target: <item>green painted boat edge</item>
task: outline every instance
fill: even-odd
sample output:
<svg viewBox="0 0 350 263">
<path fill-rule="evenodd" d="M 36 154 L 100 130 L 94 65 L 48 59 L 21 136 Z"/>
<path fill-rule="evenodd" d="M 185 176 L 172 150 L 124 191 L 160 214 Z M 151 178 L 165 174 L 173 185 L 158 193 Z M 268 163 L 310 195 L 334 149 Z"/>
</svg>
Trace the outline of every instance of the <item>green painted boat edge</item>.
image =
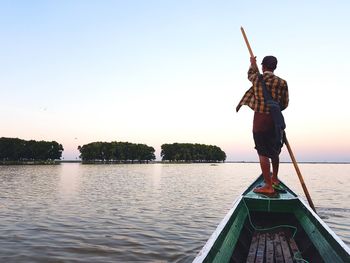
<svg viewBox="0 0 350 263">
<path fill-rule="evenodd" d="M 310 239 L 321 255 L 326 262 L 340 263 L 345 262 L 350 262 L 350 249 L 335 233 L 311 208 L 303 199 L 299 198 L 300 205 L 297 210 L 294 211 L 295 216 L 298 218 L 300 223 L 308 235 Z"/>
<path fill-rule="evenodd" d="M 261 174 L 234 202 L 232 207 L 218 226 L 205 245 L 194 260 L 195 263 L 202 262 L 229 262 L 230 257 L 239 235 L 230 238 L 224 237 L 228 232 L 233 233 L 237 232 L 239 222 L 244 222 L 247 213 L 245 205 L 256 211 L 281 212 L 289 212 L 294 211 L 295 216 L 299 219 L 300 223 L 312 242 L 323 258 L 332 260 L 329 262 L 350 262 L 350 249 L 308 205 L 282 182 L 282 186 L 290 193 L 286 198 L 268 198 L 254 193 L 253 189 L 264 181 Z M 231 246 L 231 253 L 226 252 L 227 248 L 219 249 L 223 244 L 227 245 L 228 242 Z M 237 221 L 234 220 L 237 215 L 245 215 Z M 232 225 L 227 225 L 231 222 L 235 223 L 231 232 Z M 329 253 L 331 256 L 326 255 Z"/>
<path fill-rule="evenodd" d="M 216 229 L 212 234 L 204 246 L 198 254 L 196 258 L 194 259 L 193 263 L 204 262 L 212 262 L 214 261 L 213 256 L 213 254 L 209 255 L 210 253 L 214 253 L 216 255 L 218 251 L 213 251 L 214 246 L 217 246 L 219 241 L 220 241 L 219 238 L 224 232 L 228 231 L 228 227 L 230 227 L 228 224 L 229 220 L 232 220 L 238 213 L 242 211 L 241 209 L 237 209 L 238 207 L 242 205 L 242 200 L 243 196 L 241 194 L 234 202 L 232 207 L 223 219 L 219 224 Z M 210 259 L 213 261 L 208 261 Z"/>
</svg>

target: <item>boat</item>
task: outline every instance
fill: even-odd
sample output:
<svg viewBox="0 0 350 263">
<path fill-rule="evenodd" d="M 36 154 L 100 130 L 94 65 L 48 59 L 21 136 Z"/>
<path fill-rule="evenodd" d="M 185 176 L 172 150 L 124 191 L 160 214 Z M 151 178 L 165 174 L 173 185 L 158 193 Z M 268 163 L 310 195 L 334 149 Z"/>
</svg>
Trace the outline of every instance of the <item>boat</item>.
<svg viewBox="0 0 350 263">
<path fill-rule="evenodd" d="M 350 249 L 305 202 L 282 182 L 276 196 L 271 197 L 258 194 L 253 192 L 254 188 L 263 184 L 263 178 L 261 174 L 235 201 L 232 207 L 193 261 L 194 263 L 205 262 L 234 262 L 276 263 L 309 262 L 350 263 Z"/>
</svg>

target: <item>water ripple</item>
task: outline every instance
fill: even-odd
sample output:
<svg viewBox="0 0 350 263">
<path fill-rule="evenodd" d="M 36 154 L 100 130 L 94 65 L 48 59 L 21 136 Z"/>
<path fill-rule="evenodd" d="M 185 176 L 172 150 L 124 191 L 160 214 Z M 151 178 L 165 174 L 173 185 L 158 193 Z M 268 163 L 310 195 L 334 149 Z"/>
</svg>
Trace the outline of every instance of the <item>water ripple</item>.
<svg viewBox="0 0 350 263">
<path fill-rule="evenodd" d="M 233 201 L 255 178 L 259 171 L 259 164 L 220 164 L 214 167 L 208 164 L 180 165 L 95 165 L 64 164 L 56 166 L 5 166 L 0 171 L 0 262 L 95 262 L 191 262 L 229 209 Z M 331 166 L 333 173 L 337 175 L 337 181 L 319 174 L 325 166 L 301 166 L 310 173 L 306 180 L 314 182 L 311 192 L 319 214 L 325 221 L 346 243 L 350 245 L 350 209 L 347 202 L 349 195 L 340 190 L 350 188 L 348 177 L 350 166 Z M 297 192 L 302 192 L 296 178 L 288 175 L 294 171 L 283 163 L 280 168 L 283 180 Z"/>
</svg>

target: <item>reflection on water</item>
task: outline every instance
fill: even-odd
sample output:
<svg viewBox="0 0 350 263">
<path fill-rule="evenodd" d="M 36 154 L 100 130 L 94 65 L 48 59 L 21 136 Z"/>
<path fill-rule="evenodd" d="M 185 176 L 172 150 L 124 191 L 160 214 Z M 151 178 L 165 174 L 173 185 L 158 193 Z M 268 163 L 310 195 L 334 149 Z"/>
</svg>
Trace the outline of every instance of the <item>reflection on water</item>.
<svg viewBox="0 0 350 263">
<path fill-rule="evenodd" d="M 255 178 L 259 172 L 259 164 L 220 164 L 216 166 L 202 164 L 97 165 L 64 164 L 53 166 L 0 166 L 0 262 L 122 262 L 142 261 L 191 262 L 231 206 L 234 200 Z M 350 165 L 336 164 L 300 164 L 303 175 L 319 214 L 330 227 L 349 245 L 350 241 L 350 220 L 349 187 Z M 298 193 L 302 195 L 302 190 L 291 164 L 282 164 L 280 169 L 281 179 Z"/>
<path fill-rule="evenodd" d="M 79 187 L 81 175 L 81 170 L 79 165 L 65 165 L 64 168 L 65 172 L 60 174 L 59 183 L 59 190 L 61 198 L 65 198 L 69 199 L 74 197 L 75 196 L 79 193 Z"/>
</svg>

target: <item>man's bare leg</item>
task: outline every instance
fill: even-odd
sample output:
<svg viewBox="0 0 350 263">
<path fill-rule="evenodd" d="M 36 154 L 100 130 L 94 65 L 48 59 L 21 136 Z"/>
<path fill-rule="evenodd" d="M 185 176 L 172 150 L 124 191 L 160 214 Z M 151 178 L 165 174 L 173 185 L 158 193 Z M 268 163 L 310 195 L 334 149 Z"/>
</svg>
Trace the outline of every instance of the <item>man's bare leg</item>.
<svg viewBox="0 0 350 263">
<path fill-rule="evenodd" d="M 259 155 L 260 166 L 262 171 L 265 183 L 265 184 L 263 187 L 255 189 L 254 192 L 260 193 L 258 192 L 265 193 L 274 193 L 274 190 L 272 186 L 272 179 L 270 175 L 270 161 L 268 157 L 263 156 Z"/>
<path fill-rule="evenodd" d="M 279 182 L 278 178 L 279 164 L 279 156 L 272 158 L 272 184 L 277 184 L 278 186 Z"/>
</svg>

